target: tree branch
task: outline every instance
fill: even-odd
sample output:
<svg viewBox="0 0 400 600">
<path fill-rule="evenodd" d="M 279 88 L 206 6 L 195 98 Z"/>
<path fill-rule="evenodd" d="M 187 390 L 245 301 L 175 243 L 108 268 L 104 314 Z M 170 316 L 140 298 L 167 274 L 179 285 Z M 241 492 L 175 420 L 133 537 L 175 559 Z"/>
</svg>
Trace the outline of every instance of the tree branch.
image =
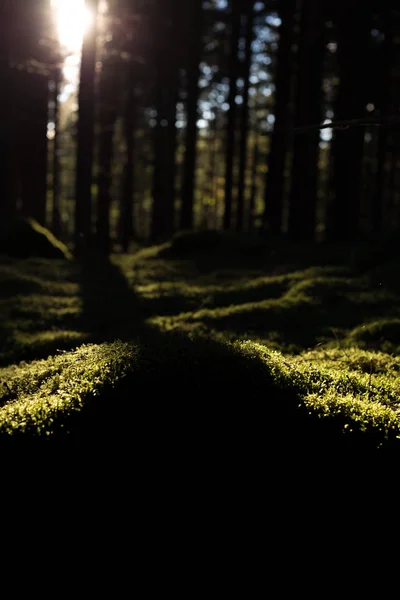
<svg viewBox="0 0 400 600">
<path fill-rule="evenodd" d="M 274 130 L 267 132 L 267 135 L 279 135 L 301 133 L 306 133 L 311 131 L 329 129 L 348 129 L 352 127 L 363 126 L 387 126 L 396 124 L 400 124 L 400 115 L 392 115 L 385 117 L 381 117 L 376 115 L 369 118 L 350 119 L 334 121 L 328 123 L 316 124 L 312 124 L 303 126 L 299 126 L 288 129 Z"/>
</svg>

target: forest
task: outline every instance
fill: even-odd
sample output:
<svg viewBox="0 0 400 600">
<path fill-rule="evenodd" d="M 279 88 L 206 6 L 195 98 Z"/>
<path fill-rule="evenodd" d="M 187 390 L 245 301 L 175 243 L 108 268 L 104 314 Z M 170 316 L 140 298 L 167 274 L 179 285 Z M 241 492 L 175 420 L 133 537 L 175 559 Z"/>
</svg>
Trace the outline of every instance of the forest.
<svg viewBox="0 0 400 600">
<path fill-rule="evenodd" d="M 356 461 L 358 474 L 369 469 L 373 460 L 397 461 L 400 441 L 400 5 L 395 1 L 350 0 L 1 0 L 0 15 L 0 445 L 8 457 L 27 456 L 74 467 L 85 465 L 116 485 L 116 464 L 122 474 L 135 467 L 146 482 L 152 472 L 161 486 L 179 484 L 185 471 L 188 486 L 224 488 L 237 479 L 260 500 L 259 477 L 269 455 L 276 456 L 275 482 L 286 472 L 286 482 L 320 478 Z"/>
</svg>

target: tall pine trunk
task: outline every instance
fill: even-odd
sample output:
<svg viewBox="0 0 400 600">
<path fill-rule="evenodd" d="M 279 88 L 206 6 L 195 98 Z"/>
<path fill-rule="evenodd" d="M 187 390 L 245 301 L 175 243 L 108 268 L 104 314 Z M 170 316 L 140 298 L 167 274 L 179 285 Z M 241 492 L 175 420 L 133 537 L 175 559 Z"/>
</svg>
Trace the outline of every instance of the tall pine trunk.
<svg viewBox="0 0 400 600">
<path fill-rule="evenodd" d="M 384 29 L 385 39 L 382 45 L 380 60 L 380 76 L 378 80 L 379 86 L 379 99 L 377 107 L 381 114 L 385 116 L 393 114 L 391 82 L 391 75 L 393 67 L 393 31 L 391 17 L 391 11 L 386 9 L 384 13 Z M 378 134 L 376 174 L 375 188 L 372 201 L 372 229 L 375 234 L 380 234 L 383 223 L 383 214 L 385 193 L 385 189 L 387 182 L 387 176 L 385 169 L 388 159 L 389 132 L 387 127 L 378 127 Z"/>
<path fill-rule="evenodd" d="M 247 0 L 246 21 L 245 48 L 244 81 L 242 118 L 241 123 L 240 139 L 239 162 L 239 175 L 238 188 L 237 211 L 236 228 L 238 232 L 243 231 L 245 219 L 245 203 L 246 173 L 249 126 L 249 102 L 250 82 L 252 59 L 253 54 L 252 49 L 254 22 L 254 0 Z"/>
<path fill-rule="evenodd" d="M 126 151 L 123 168 L 122 179 L 122 187 L 120 216 L 119 231 L 122 247 L 124 252 L 128 252 L 130 243 L 132 240 L 134 232 L 133 223 L 134 174 L 135 131 L 135 119 L 136 115 L 135 94 L 135 75 L 132 68 L 129 76 L 128 87 L 128 91 L 125 103 L 125 109 L 123 123 L 123 132 Z"/>
<path fill-rule="evenodd" d="M 296 0 L 280 0 L 278 7 L 278 12 L 281 22 L 279 29 L 279 40 L 275 80 L 275 89 L 274 128 L 270 140 L 267 177 L 265 194 L 264 227 L 271 235 L 280 235 L 282 230 L 283 201 L 284 197 L 284 179 L 285 163 L 288 151 L 289 137 L 279 132 L 287 128 L 289 116 L 289 106 L 291 99 L 292 71 L 292 46 L 294 38 L 294 23 L 296 11 Z"/>
<path fill-rule="evenodd" d="M 336 6 L 336 22 L 338 33 L 339 86 L 334 107 L 334 118 L 340 120 L 364 117 L 367 99 L 366 90 L 368 71 L 368 59 L 369 39 L 371 26 L 370 17 L 363 0 L 356 0 L 351 4 L 342 0 Z M 359 220 L 361 196 L 361 185 L 364 144 L 364 129 L 360 127 L 351 127 L 343 131 L 334 129 L 331 151 L 331 156 L 333 160 L 332 185 L 334 192 L 334 201 L 331 218 L 328 227 L 328 240 L 348 241 L 356 236 L 359 226 Z"/>
<path fill-rule="evenodd" d="M 189 26 L 188 30 L 189 34 L 188 41 L 188 59 L 186 72 L 187 76 L 187 117 L 186 144 L 183 171 L 183 181 L 181 195 L 181 206 L 180 225 L 181 229 L 193 229 L 193 223 L 194 200 L 196 181 L 196 165 L 198 130 L 197 124 L 198 118 L 198 106 L 200 91 L 199 85 L 200 69 L 200 65 L 202 53 L 202 0 L 191 0 L 190 7 Z"/>
<path fill-rule="evenodd" d="M 75 253 L 79 256 L 84 255 L 90 246 L 92 213 L 92 180 L 94 149 L 95 103 L 95 74 L 97 38 L 97 28 L 95 24 L 86 35 L 83 43 L 78 100 L 77 152 L 75 202 Z M 98 0 L 86 0 L 86 6 L 95 14 L 95 23 L 97 20 Z"/>
<path fill-rule="evenodd" d="M 0 4 L 0 89 L 4 91 L 0 94 L 0 113 L 1 117 L 0 122 L 0 220 L 3 222 L 13 216 L 16 209 L 12 195 L 12 141 L 11 108 L 12 98 L 11 77 L 8 33 L 9 29 L 11 0 L 3 0 Z M 6 89 L 8 93 L 3 93 Z"/>
<path fill-rule="evenodd" d="M 254 143 L 253 152 L 252 164 L 251 185 L 251 189 L 249 207 L 249 212 L 248 229 L 251 233 L 255 228 L 255 214 L 257 191 L 257 176 L 260 154 L 258 135 L 258 131 L 255 131 L 254 134 L 255 139 Z"/>
<path fill-rule="evenodd" d="M 227 124 L 226 143 L 226 160 L 225 179 L 224 202 L 224 213 L 223 226 L 225 230 L 229 230 L 232 224 L 233 196 L 233 181 L 235 150 L 235 139 L 237 108 L 236 102 L 237 88 L 237 82 L 239 74 L 239 61 L 238 48 L 239 44 L 241 20 L 240 3 L 236 0 L 231 0 L 232 5 L 231 12 L 231 45 L 229 67 L 229 85 L 228 104 L 229 106 Z"/>
<path fill-rule="evenodd" d="M 300 41 L 298 53 L 298 74 L 295 109 L 295 126 L 302 126 L 321 122 L 323 117 L 323 79 L 325 44 L 324 16 L 322 3 L 317 0 L 303 0 L 301 10 L 301 22 Z M 319 130 L 311 130 L 303 134 L 297 133 L 294 138 L 293 149 L 292 178 L 289 205 L 288 235 L 292 240 L 301 241 L 314 241 L 316 228 L 316 218 L 319 170 L 318 166 L 320 134 Z"/>
<path fill-rule="evenodd" d="M 20 133 L 25 142 L 19 150 L 20 160 L 20 172 L 22 209 L 24 216 L 33 218 L 43 225 L 46 225 L 46 213 L 47 191 L 48 147 L 47 132 L 48 116 L 49 82 L 47 77 L 41 74 L 21 71 L 15 74 L 15 78 L 18 82 L 17 87 L 19 100 L 18 105 L 20 113 Z M 36 149 L 32 153 L 32 148 Z"/>
<path fill-rule="evenodd" d="M 54 111 L 53 116 L 55 128 L 55 135 L 53 145 L 53 159 L 52 174 L 53 178 L 52 183 L 52 200 L 53 198 L 51 225 L 53 233 L 58 237 L 62 235 L 62 230 L 60 206 L 60 156 L 59 158 L 60 146 L 59 107 L 59 102 L 58 97 L 60 88 L 61 72 L 59 69 L 55 69 L 53 83 L 54 87 L 52 100 L 54 104 Z"/>
<path fill-rule="evenodd" d="M 176 114 L 178 79 L 176 74 L 174 74 L 159 86 L 156 103 L 157 109 L 157 123 L 154 129 L 153 144 L 154 152 L 153 187 L 153 209 L 152 214 L 151 237 L 153 241 L 159 241 L 172 235 L 174 228 L 175 170 L 176 143 L 177 139 L 176 126 Z"/>
<path fill-rule="evenodd" d="M 111 248 L 110 224 L 111 193 L 115 127 L 117 116 L 117 109 L 115 97 L 115 90 L 116 88 L 114 76 L 118 71 L 112 59 L 106 57 L 103 61 L 103 70 L 100 77 L 99 92 L 99 125 L 98 146 L 99 150 L 98 159 L 98 175 L 97 182 L 98 186 L 97 201 L 96 228 L 96 235 L 97 247 L 103 254 L 108 255 Z"/>
</svg>

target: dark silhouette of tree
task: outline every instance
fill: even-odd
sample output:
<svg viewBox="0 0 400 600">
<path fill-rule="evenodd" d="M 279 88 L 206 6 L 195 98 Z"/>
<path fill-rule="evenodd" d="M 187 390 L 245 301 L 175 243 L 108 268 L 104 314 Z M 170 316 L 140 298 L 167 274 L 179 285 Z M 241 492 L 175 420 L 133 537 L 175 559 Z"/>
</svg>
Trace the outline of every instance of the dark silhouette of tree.
<svg viewBox="0 0 400 600">
<path fill-rule="evenodd" d="M 0 5 L 0 89 L 3 90 L 0 94 L 0 216 L 1 220 L 6 220 L 13 216 L 16 208 L 12 196 L 12 157 L 11 104 L 12 102 L 11 95 L 10 45 L 9 40 L 10 12 L 11 0 L 4 0 Z"/>
<path fill-rule="evenodd" d="M 135 146 L 135 121 L 137 113 L 135 90 L 136 75 L 135 69 L 131 67 L 128 73 L 127 90 L 123 120 L 123 132 L 126 151 L 123 168 L 122 179 L 122 187 L 119 228 L 121 242 L 124 252 L 127 252 L 134 233 L 133 224 L 133 207 L 134 185 L 134 168 Z"/>
<path fill-rule="evenodd" d="M 82 48 L 78 103 L 77 148 L 76 179 L 75 240 L 75 251 L 78 256 L 83 254 L 89 249 L 92 226 L 92 180 L 94 149 L 95 105 L 95 74 L 97 39 L 97 28 L 94 24 L 85 37 Z M 95 23 L 97 20 L 98 0 L 86 0 L 86 4 L 95 16 Z"/>
<path fill-rule="evenodd" d="M 248 229 L 251 233 L 254 229 L 255 225 L 255 211 L 257 191 L 257 174 L 259 163 L 260 158 L 259 143 L 258 136 L 256 138 L 254 142 L 252 162 L 251 179 L 251 188 L 249 206 L 249 214 Z M 258 132 L 254 135 L 257 136 Z"/>
<path fill-rule="evenodd" d="M 302 0 L 300 24 L 300 36 L 298 54 L 298 68 L 295 107 L 295 125 L 300 126 L 322 121 L 323 115 L 323 79 L 325 44 L 325 26 L 323 10 L 323 4 L 317 0 Z M 291 239 L 305 241 L 314 241 L 315 234 L 319 170 L 318 165 L 320 133 L 318 129 L 294 136 L 291 187 L 289 202 L 288 234 Z"/>
<path fill-rule="evenodd" d="M 20 196 L 23 216 L 32 217 L 42 224 L 46 224 L 47 174 L 48 165 L 47 158 L 47 139 L 48 105 L 49 92 L 48 87 L 48 77 L 40 73 L 27 73 L 23 71 L 15 71 L 14 80 L 16 100 L 15 105 L 15 113 L 18 113 L 18 125 L 19 139 L 24 140 L 22 147 L 18 147 L 19 167 Z"/>
<path fill-rule="evenodd" d="M 58 237 L 60 237 L 62 233 L 62 228 L 60 208 L 60 163 L 59 156 L 60 150 L 59 111 L 59 102 L 58 98 L 60 90 L 60 83 L 62 75 L 60 69 L 56 68 L 53 72 L 53 91 L 52 95 L 53 111 L 52 119 L 53 117 L 55 136 L 53 142 L 52 192 L 52 212 L 51 225 L 53 233 Z"/>
<path fill-rule="evenodd" d="M 289 124 L 289 107 L 291 99 L 292 77 L 292 45 L 294 41 L 294 24 L 296 12 L 296 0 L 280 0 L 278 7 L 278 12 L 281 22 L 279 29 L 279 42 L 276 61 L 275 88 L 274 129 L 270 141 L 267 178 L 265 196 L 264 227 L 271 235 L 281 235 L 284 191 L 285 163 L 289 145 L 289 137 L 279 134 L 280 130 L 287 128 Z"/>
<path fill-rule="evenodd" d="M 15 213 L 17 208 L 27 217 L 32 217 L 45 224 L 46 214 L 47 174 L 47 153 L 48 87 L 49 78 L 54 54 L 46 38 L 49 26 L 50 6 L 48 0 L 41 0 L 27 4 L 21 0 L 1 2 L 1 17 L 2 25 L 5 29 L 1 35 L 1 71 L 5 87 L 2 94 L 4 98 L 2 133 L 3 142 L 8 149 L 7 156 L 2 164 L 7 171 L 4 178 L 6 205 L 6 211 L 9 215 Z"/>
<path fill-rule="evenodd" d="M 154 4 L 153 25 L 155 38 L 154 61 L 157 76 L 156 87 L 154 96 L 156 116 L 153 131 L 154 164 L 153 175 L 153 204 L 151 230 L 151 237 L 154 241 L 169 237 L 174 232 L 174 209 L 175 197 L 177 132 L 176 123 L 176 109 L 179 97 L 180 72 L 183 34 L 182 0 L 170 0 Z"/>
<path fill-rule="evenodd" d="M 229 106 L 227 119 L 226 140 L 226 158 L 224 206 L 224 213 L 223 226 L 225 230 L 229 230 L 232 224 L 233 200 L 233 181 L 234 169 L 235 147 L 235 141 L 237 110 L 236 100 L 237 92 L 237 82 L 239 75 L 239 69 L 240 65 L 238 51 L 241 28 L 241 7 L 242 5 L 240 0 L 231 0 L 231 30 L 230 49 L 229 72 L 229 92 L 227 102 Z"/>
<path fill-rule="evenodd" d="M 98 186 L 97 197 L 96 232 L 96 240 L 98 249 L 107 256 L 110 251 L 110 218 L 112 175 L 114 148 L 114 141 L 115 127 L 118 114 L 115 90 L 120 89 L 119 83 L 120 71 L 118 62 L 113 54 L 107 55 L 107 47 L 104 52 L 99 83 L 98 136 L 98 171 L 97 182 Z"/>
<path fill-rule="evenodd" d="M 246 173 L 248 146 L 249 120 L 249 102 L 250 80 L 252 60 L 252 49 L 254 22 L 254 0 L 248 0 L 245 13 L 246 21 L 245 44 L 244 52 L 245 52 L 244 70 L 243 75 L 244 80 L 243 97 L 243 103 L 240 136 L 239 163 L 239 171 L 237 209 L 236 229 L 240 232 L 243 230 L 245 219 L 245 201 Z"/>
<path fill-rule="evenodd" d="M 183 170 L 183 180 L 181 196 L 181 208 L 180 225 L 182 229 L 192 229 L 193 225 L 194 198 L 196 181 L 196 165 L 198 130 L 197 123 L 199 116 L 198 106 L 200 91 L 199 85 L 200 65 L 203 47 L 202 40 L 203 27 L 202 20 L 202 0 L 194 0 L 186 4 L 184 9 L 189 11 L 185 16 L 187 20 L 186 42 L 187 54 L 186 66 L 187 94 L 186 106 L 187 120 L 185 144 L 185 154 Z"/>
<path fill-rule="evenodd" d="M 338 50 L 339 83 L 334 108 L 334 116 L 337 120 L 363 117 L 366 113 L 369 41 L 371 26 L 371 5 L 360 0 L 356 0 L 351 4 L 342 0 L 335 4 L 335 23 L 337 28 Z M 346 241 L 352 239 L 358 231 L 361 196 L 361 185 L 364 149 L 364 129 L 360 127 L 351 127 L 343 131 L 334 129 L 331 151 L 332 181 L 334 193 L 334 201 L 327 231 L 329 238 L 339 241 Z"/>
</svg>

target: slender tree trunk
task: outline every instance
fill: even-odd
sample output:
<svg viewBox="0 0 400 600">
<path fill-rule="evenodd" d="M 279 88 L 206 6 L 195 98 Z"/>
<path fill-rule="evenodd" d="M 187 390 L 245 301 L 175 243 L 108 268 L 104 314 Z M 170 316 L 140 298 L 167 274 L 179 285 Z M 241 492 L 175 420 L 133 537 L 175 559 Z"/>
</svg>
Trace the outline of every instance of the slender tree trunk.
<svg viewBox="0 0 400 600">
<path fill-rule="evenodd" d="M 295 124 L 301 126 L 321 122 L 323 117 L 323 78 L 325 47 L 325 27 L 322 3 L 317 0 L 303 0 L 301 11 L 301 24 L 300 41 L 298 55 L 298 73 Z M 319 169 L 318 165 L 320 134 L 319 129 L 294 137 L 291 189 L 289 203 L 289 211 L 288 234 L 291 239 L 299 241 L 314 241 L 315 235 Z"/>
<path fill-rule="evenodd" d="M 194 198 L 196 182 L 196 165 L 198 130 L 197 124 L 198 118 L 198 106 L 200 90 L 199 86 L 200 64 L 202 53 L 202 0 L 191 0 L 190 15 L 190 22 L 188 46 L 187 87 L 187 116 L 186 145 L 183 172 L 183 181 L 181 197 L 181 206 L 180 225 L 181 229 L 193 229 L 193 222 Z"/>
<path fill-rule="evenodd" d="M 164 236 L 169 237 L 174 233 L 175 227 L 175 209 L 176 187 L 176 164 L 177 138 L 176 115 L 178 99 L 178 89 L 179 83 L 177 70 L 172 76 L 170 84 L 171 86 L 166 106 L 166 117 L 167 125 L 165 131 L 164 178 L 164 202 L 165 206 L 164 215 Z"/>
<path fill-rule="evenodd" d="M 158 113 L 156 119 L 156 124 L 153 131 L 152 141 L 154 155 L 153 160 L 153 185 L 152 194 L 153 202 L 151 220 L 151 241 L 158 242 L 163 235 L 163 200 L 162 195 L 163 191 L 162 178 L 163 170 L 162 166 L 163 158 L 163 143 L 164 131 L 161 123 L 162 119 L 160 112 L 162 103 L 163 91 L 159 86 L 157 92 L 156 104 Z"/>
<path fill-rule="evenodd" d="M 12 134 L 11 111 L 12 98 L 11 71 L 9 63 L 9 41 L 8 37 L 10 18 L 10 12 L 11 0 L 3 0 L 0 3 L 0 89 L 4 91 L 0 95 L 0 206 L 0 221 L 4 221 L 9 219 L 15 214 L 16 208 L 13 201 L 12 194 L 12 174 L 13 170 L 12 151 Z"/>
<path fill-rule="evenodd" d="M 212 225 L 214 229 L 218 229 L 218 207 L 219 205 L 217 192 L 215 183 L 216 179 L 217 157 L 218 151 L 217 147 L 218 139 L 218 116 L 217 114 L 215 120 L 210 123 L 210 135 L 211 133 L 210 142 L 209 169 L 208 174 L 208 196 L 213 199 Z"/>
<path fill-rule="evenodd" d="M 177 136 L 176 127 L 176 111 L 178 87 L 178 78 L 177 73 L 172 73 L 157 89 L 157 123 L 154 129 L 153 145 L 154 149 L 153 190 L 153 209 L 152 214 L 151 237 L 153 241 L 159 241 L 172 235 L 174 228 L 175 172 L 175 161 Z"/>
<path fill-rule="evenodd" d="M 378 132 L 378 139 L 375 189 L 372 201 L 372 229 L 375 234 L 380 233 L 383 225 L 383 202 L 385 195 L 385 190 L 387 179 L 385 168 L 388 160 L 389 138 L 389 132 L 387 127 L 379 127 Z M 380 111 L 382 115 L 394 114 L 391 99 L 391 75 L 393 67 L 393 33 L 390 10 L 385 15 L 385 21 L 384 25 L 385 39 L 383 43 L 381 61 L 380 59 L 379 103 L 377 107 Z"/>
<path fill-rule="evenodd" d="M 99 129 L 98 142 L 99 146 L 98 165 L 98 176 L 97 181 L 98 185 L 97 204 L 96 235 L 97 247 L 103 254 L 108 255 L 111 249 L 110 226 L 111 193 L 112 177 L 112 171 L 114 151 L 114 137 L 117 114 L 117 109 L 114 90 L 117 87 L 114 75 L 117 71 L 116 65 L 106 57 L 103 62 L 103 71 L 101 74 L 99 88 Z"/>
<path fill-rule="evenodd" d="M 233 186 L 234 159 L 235 157 L 235 135 L 237 108 L 235 100 L 237 93 L 237 83 L 239 72 L 239 62 L 238 49 L 240 34 L 241 17 L 240 8 L 240 3 L 236 0 L 232 0 L 232 4 L 231 25 L 232 29 L 231 36 L 231 44 L 229 74 L 229 86 L 228 105 L 229 105 L 227 126 L 226 149 L 225 191 L 224 196 L 224 213 L 223 226 L 225 230 L 230 230 L 232 222 Z"/>
<path fill-rule="evenodd" d="M 236 228 L 238 232 L 243 231 L 245 218 L 245 201 L 246 175 L 248 140 L 249 126 L 249 100 L 250 82 L 252 59 L 253 55 L 252 50 L 252 46 L 254 31 L 254 0 L 247 0 L 246 22 L 245 51 L 246 55 L 244 69 L 243 105 L 241 126 L 240 139 L 239 162 L 239 176 L 238 189 L 237 212 Z"/>
<path fill-rule="evenodd" d="M 83 44 L 78 103 L 77 150 L 76 179 L 75 202 L 75 251 L 78 256 L 82 255 L 88 250 L 90 242 L 92 221 L 92 178 L 94 151 L 95 99 L 95 78 L 97 27 L 93 26 L 91 30 L 86 34 Z M 98 0 L 86 0 L 86 6 L 91 9 L 97 22 Z"/>
<path fill-rule="evenodd" d="M 49 82 L 46 76 L 39 74 L 27 74 L 30 89 L 29 100 L 25 114 L 29 116 L 29 122 L 25 128 L 27 151 L 25 157 L 25 183 L 22 200 L 24 213 L 38 221 L 42 225 L 46 225 L 47 183 L 48 157 L 48 145 L 47 134 L 48 116 Z M 35 152 L 31 153 L 31 147 L 35 147 Z"/>
<path fill-rule="evenodd" d="M 340 81 L 334 108 L 335 119 L 339 120 L 364 117 L 366 102 L 366 89 L 368 74 L 368 62 L 369 40 L 371 24 L 370 17 L 363 0 L 357 0 L 350 4 L 343 0 L 337 4 L 338 50 L 339 75 Z M 334 130 L 331 151 L 333 162 L 332 182 L 335 196 L 331 221 L 328 228 L 328 239 L 339 241 L 350 241 L 357 233 L 359 222 L 364 141 L 364 129 L 360 127 L 353 127 L 343 131 Z"/>
<path fill-rule="evenodd" d="M 122 177 L 122 192 L 120 216 L 120 235 L 123 251 L 128 252 L 130 243 L 133 237 L 133 208 L 134 186 L 134 163 L 135 141 L 135 134 L 134 136 L 136 111 L 134 90 L 135 80 L 133 71 L 130 75 L 128 85 L 128 91 L 125 108 L 124 123 L 124 135 L 126 151 Z"/>
<path fill-rule="evenodd" d="M 296 11 L 296 0 L 280 0 L 278 10 L 281 23 L 279 30 L 279 41 L 275 79 L 275 88 L 274 129 L 270 141 L 266 187 L 265 194 L 264 227 L 271 235 L 280 235 L 282 228 L 283 201 L 284 195 L 284 179 L 285 163 L 288 150 L 289 139 L 288 135 L 282 135 L 278 132 L 288 127 L 289 107 L 291 96 L 292 70 L 292 45 L 294 38 L 294 22 Z"/>
<path fill-rule="evenodd" d="M 260 152 L 259 151 L 259 142 L 257 137 L 256 137 L 253 150 L 252 174 L 251 181 L 252 181 L 251 190 L 249 210 L 249 214 L 248 229 L 250 232 L 254 230 L 254 217 L 256 200 L 257 192 L 257 176 Z M 254 134 L 257 136 L 257 133 Z"/>
<path fill-rule="evenodd" d="M 58 97 L 60 88 L 61 72 L 57 69 L 54 76 L 54 89 L 53 93 L 54 111 L 53 115 L 55 128 L 55 135 L 53 145 L 53 183 L 52 188 L 53 195 L 52 218 L 52 231 L 57 237 L 61 236 L 62 230 L 60 207 L 60 162 L 59 158 L 60 146 L 59 109 L 59 104 Z"/>
</svg>

